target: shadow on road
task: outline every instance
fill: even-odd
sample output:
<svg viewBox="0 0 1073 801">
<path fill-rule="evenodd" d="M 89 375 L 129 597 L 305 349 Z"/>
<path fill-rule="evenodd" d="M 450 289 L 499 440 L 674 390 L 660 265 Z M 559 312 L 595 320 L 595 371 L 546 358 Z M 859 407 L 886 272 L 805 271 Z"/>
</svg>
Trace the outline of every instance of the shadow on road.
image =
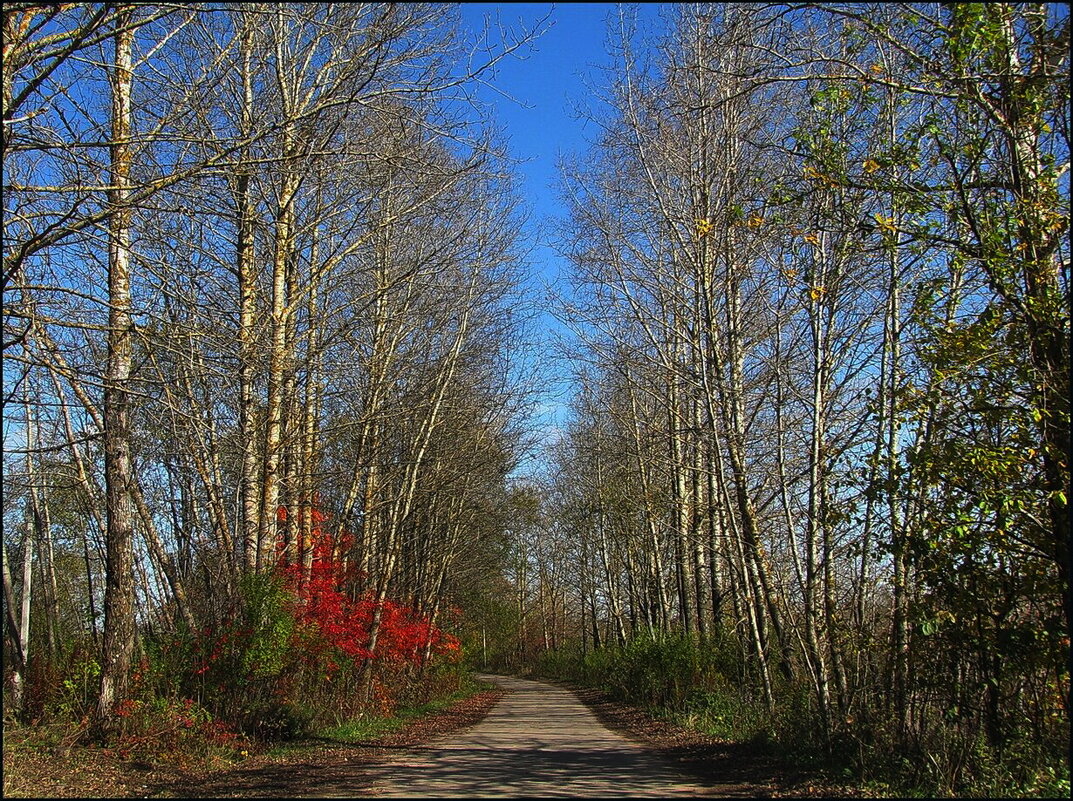
<svg viewBox="0 0 1073 801">
<path fill-rule="evenodd" d="M 489 677 L 507 693 L 475 727 L 420 745 L 370 744 L 340 745 L 305 762 L 297 755 L 278 765 L 239 767 L 192 787 L 190 783 L 158 788 L 158 792 L 185 797 L 381 797 L 385 798 L 460 797 L 754 797 L 757 784 L 739 783 L 732 766 L 725 766 L 717 778 L 685 774 L 675 762 L 689 760 L 688 746 L 680 756 L 671 749 L 652 750 L 629 741 L 605 727 L 574 693 L 551 685 L 509 677 Z"/>
<path fill-rule="evenodd" d="M 478 746 L 470 748 L 418 749 L 407 754 L 404 759 L 372 768 L 372 777 L 389 782 L 389 788 L 375 794 L 385 796 L 478 796 L 604 797 L 613 796 L 663 797 L 669 795 L 697 795 L 696 787 L 645 754 L 614 748 L 591 747 L 544 749 L 535 748 L 493 749 Z M 330 788 L 322 784 L 321 792 L 326 795 L 353 791 L 353 786 Z"/>
</svg>

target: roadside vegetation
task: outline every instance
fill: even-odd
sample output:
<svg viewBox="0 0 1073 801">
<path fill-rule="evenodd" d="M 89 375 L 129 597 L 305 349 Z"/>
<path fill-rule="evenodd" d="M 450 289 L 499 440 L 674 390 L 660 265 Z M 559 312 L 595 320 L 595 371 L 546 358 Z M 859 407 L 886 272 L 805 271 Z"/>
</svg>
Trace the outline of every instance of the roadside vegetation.
<svg viewBox="0 0 1073 801">
<path fill-rule="evenodd" d="M 528 615 L 513 660 L 582 681 L 730 739 L 757 741 L 895 794 L 1068 796 L 1070 717 L 1070 122 L 1068 5 L 1009 3 L 675 4 L 656 27 L 624 8 L 614 15 L 604 89 L 589 106 L 594 138 L 584 157 L 564 163 L 562 247 L 573 265 L 562 318 L 576 333 L 575 397 L 546 476 L 532 482 L 533 514 L 517 537 L 519 605 Z"/>
<path fill-rule="evenodd" d="M 5 795 L 35 795 L 26 775 L 39 775 L 41 759 L 55 758 L 57 765 L 82 764 L 97 758 L 156 771 L 215 772 L 257 757 L 283 761 L 323 750 L 325 746 L 376 741 L 488 688 L 478 683 L 462 660 L 459 641 L 397 604 L 386 602 L 377 660 L 368 651 L 368 630 L 372 611 L 367 599 L 356 603 L 343 593 L 347 567 L 331 559 L 330 537 L 316 524 L 311 531 L 321 541 L 307 569 L 280 559 L 273 572 L 245 579 L 240 604 L 214 628 L 194 633 L 181 630 L 143 637 L 126 695 L 117 707 L 115 727 L 103 738 L 92 731 L 99 667 L 87 648 L 72 650 L 67 661 L 45 665 L 52 674 L 30 674 L 24 710 L 28 722 L 5 721 Z M 65 780 L 77 783 L 81 770 L 73 769 Z"/>
<path fill-rule="evenodd" d="M 469 686 L 462 642 L 473 633 L 458 604 L 488 597 L 499 572 L 510 473 L 518 461 L 527 380 L 510 346 L 520 335 L 517 197 L 506 183 L 509 170 L 485 112 L 459 96 L 496 62 L 531 41 L 531 31 L 488 48 L 456 25 L 458 12 L 431 4 L 10 4 L 3 7 L 4 319 L 4 733 L 62 749 L 88 744 L 146 762 L 174 753 L 233 759 L 264 746 L 341 726 L 387 721 Z"/>
<path fill-rule="evenodd" d="M 122 737 L 100 744 L 77 737 L 77 728 L 63 720 L 25 724 L 7 723 L 3 745 L 5 797 L 203 797 L 235 796 L 262 797 L 269 791 L 287 798 L 297 792 L 315 792 L 318 777 L 337 770 L 351 776 L 366 762 L 375 763 L 385 752 L 410 748 L 467 727 L 479 720 L 502 694 L 462 674 L 458 690 L 415 706 L 399 706 L 388 716 L 368 716 L 334 725 L 311 724 L 305 731 L 284 740 L 228 735 L 221 741 L 218 724 L 207 732 L 197 727 L 185 728 L 181 737 L 174 737 L 174 724 L 162 726 L 142 739 Z"/>
<path fill-rule="evenodd" d="M 231 763 L 314 734 L 348 742 L 414 725 L 445 699 L 473 690 L 470 668 L 539 673 L 588 685 L 721 738 L 772 749 L 883 794 L 1068 796 L 1070 720 L 1070 23 L 1068 3 L 665 4 L 646 30 L 634 4 L 607 6 L 608 61 L 586 110 L 587 151 L 561 159 L 561 219 L 542 227 L 526 219 L 509 152 L 480 93 L 501 60 L 525 53 L 541 30 L 466 31 L 457 7 L 431 3 L 5 3 L 3 7 L 3 544 L 5 788 L 18 756 L 34 755 L 43 776 L 50 756 L 102 748 L 128 764 Z M 565 330 L 559 361 L 536 364 L 529 254 L 552 227 L 567 279 L 547 300 Z M 573 387 L 562 425 L 531 432 L 534 408 L 556 406 L 540 385 L 557 370 Z"/>
<path fill-rule="evenodd" d="M 970 727 L 953 725 L 941 719 L 908 750 L 882 714 L 863 721 L 846 720 L 837 739 L 825 737 L 816 729 L 814 713 L 810 710 L 807 685 L 780 682 L 773 709 L 749 689 L 740 658 L 732 644 L 669 633 L 658 640 L 643 635 L 622 646 L 608 646 L 583 655 L 577 650 L 548 651 L 535 665 L 533 675 L 596 689 L 657 717 L 730 743 L 748 745 L 750 754 L 779 761 L 795 772 L 871 797 L 1069 797 L 1069 780 L 1064 765 L 1067 750 L 1060 727 L 1042 741 L 1028 725 L 1011 734 L 1004 748 L 996 749 Z"/>
</svg>

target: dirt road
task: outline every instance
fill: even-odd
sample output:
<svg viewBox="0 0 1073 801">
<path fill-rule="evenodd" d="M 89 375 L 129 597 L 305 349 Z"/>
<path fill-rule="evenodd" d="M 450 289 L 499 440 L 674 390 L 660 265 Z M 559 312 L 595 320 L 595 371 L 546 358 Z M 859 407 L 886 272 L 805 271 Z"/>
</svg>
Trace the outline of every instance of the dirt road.
<svg viewBox="0 0 1073 801">
<path fill-rule="evenodd" d="M 481 723 L 464 733 L 422 746 L 362 771 L 362 795 L 390 798 L 411 797 L 637 797 L 723 796 L 718 787 L 700 785 L 651 752 L 605 728 L 571 692 L 548 684 L 498 676 L 482 676 L 509 691 Z M 353 797 L 354 787 L 322 786 L 319 797 Z"/>
</svg>

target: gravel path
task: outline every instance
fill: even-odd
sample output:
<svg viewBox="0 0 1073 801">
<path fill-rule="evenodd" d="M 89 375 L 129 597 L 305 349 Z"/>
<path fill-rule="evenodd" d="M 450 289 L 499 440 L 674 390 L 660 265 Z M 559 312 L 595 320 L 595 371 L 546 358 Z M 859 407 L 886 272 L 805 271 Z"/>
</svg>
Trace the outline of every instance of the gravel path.
<svg viewBox="0 0 1073 801">
<path fill-rule="evenodd" d="M 638 797 L 719 796 L 718 788 L 701 785 L 653 753 L 604 727 L 572 692 L 544 683 L 500 676 L 481 676 L 509 691 L 481 723 L 464 733 L 423 745 L 364 771 L 363 779 L 370 783 L 361 794 L 385 798 L 426 797 Z M 353 787 L 321 786 L 318 797 L 352 797 Z"/>
</svg>

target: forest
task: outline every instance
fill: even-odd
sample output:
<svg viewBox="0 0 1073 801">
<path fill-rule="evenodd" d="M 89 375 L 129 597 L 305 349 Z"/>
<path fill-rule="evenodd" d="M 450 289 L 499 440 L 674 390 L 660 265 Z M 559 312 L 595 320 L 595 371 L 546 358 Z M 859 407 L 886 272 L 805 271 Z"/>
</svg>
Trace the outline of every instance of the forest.
<svg viewBox="0 0 1073 801">
<path fill-rule="evenodd" d="M 9 3 L 3 5 L 3 727 L 60 726 L 69 742 L 145 743 L 182 738 L 236 753 L 251 739 L 280 740 L 464 691 L 478 668 L 588 685 L 730 741 L 764 742 L 896 794 L 1069 796 L 1070 679 L 1070 33 L 1068 4 L 994 3 L 665 4 L 659 29 L 644 26 L 632 4 L 607 5 L 607 66 L 586 110 L 590 147 L 562 159 L 553 242 L 570 264 L 569 280 L 534 300 L 529 271 L 533 232 L 507 139 L 474 89 L 540 38 L 538 28 L 493 39 L 463 27 L 457 6 L 431 3 Z M 550 435 L 533 424 L 548 369 L 570 375 L 569 419 Z M 569 334 L 550 346 L 533 324 L 535 307 L 555 315 Z"/>
</svg>

